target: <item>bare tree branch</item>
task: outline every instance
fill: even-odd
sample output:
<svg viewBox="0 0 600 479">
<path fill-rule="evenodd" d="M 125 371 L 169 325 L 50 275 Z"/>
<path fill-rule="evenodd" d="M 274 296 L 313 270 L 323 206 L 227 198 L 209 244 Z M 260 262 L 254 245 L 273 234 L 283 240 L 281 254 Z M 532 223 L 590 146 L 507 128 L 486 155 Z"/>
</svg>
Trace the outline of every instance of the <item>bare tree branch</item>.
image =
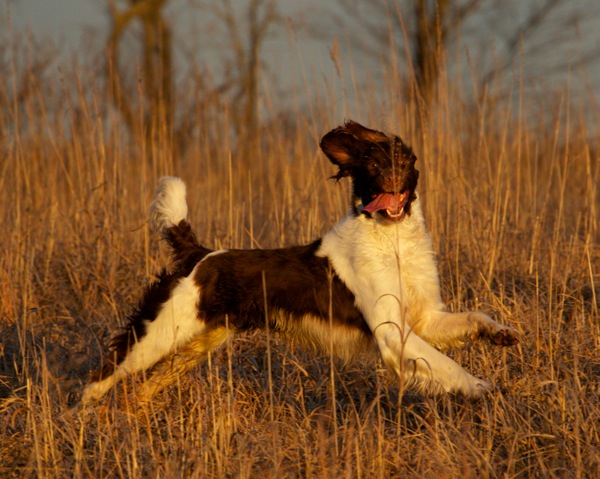
<svg viewBox="0 0 600 479">
<path fill-rule="evenodd" d="M 234 110 L 236 129 L 240 137 L 253 138 L 258 126 L 258 94 L 259 80 L 262 69 L 260 58 L 265 41 L 272 30 L 282 18 L 279 14 L 275 0 L 249 0 L 242 15 L 238 14 L 231 0 L 223 0 L 219 6 L 210 5 L 205 8 L 223 23 L 230 48 L 233 54 L 233 61 L 227 64 L 225 76 L 229 78 L 226 83 L 234 86 L 235 91 L 232 103 Z"/>
<path fill-rule="evenodd" d="M 410 86 L 403 94 L 417 92 L 425 107 L 435 100 L 441 69 L 451 70 L 454 66 L 445 64 L 449 53 L 454 47 L 468 50 L 470 64 L 474 70 L 474 79 L 478 84 L 477 91 L 488 91 L 483 87 L 493 82 L 496 90 L 501 84 L 500 77 L 512 71 L 511 67 L 522 53 L 528 57 L 528 66 L 537 61 L 545 66 L 536 71 L 541 78 L 542 72 L 551 73 L 568 67 L 569 57 L 549 59 L 548 50 L 564 49 L 566 44 L 576 41 L 576 21 L 586 15 L 599 15 L 599 10 L 590 9 L 594 2 L 588 1 L 586 7 L 574 5 L 568 0 L 541 0 L 537 2 L 523 2 L 504 0 L 374 0 L 369 2 L 367 16 L 363 2 L 352 0 L 339 0 L 337 4 L 343 9 L 343 14 L 335 11 L 331 14 L 331 21 L 340 27 L 340 33 L 346 28 L 351 30 L 350 37 L 354 50 L 378 59 L 390 53 L 390 46 L 404 41 L 405 48 L 393 52 L 399 56 L 398 73 L 408 79 Z M 597 62 L 598 56 L 582 53 L 581 58 Z M 570 16 L 567 20 L 556 16 L 559 10 Z M 453 40 L 460 40 L 460 46 Z M 590 45 L 588 50 L 596 50 Z"/>
<path fill-rule="evenodd" d="M 168 26 L 162 17 L 162 9 L 168 0 L 129 0 L 129 7 L 122 11 L 117 8 L 114 0 L 108 0 L 109 11 L 112 21 L 112 29 L 107 44 L 107 74 L 113 101 L 121 113 L 125 122 L 136 136 L 152 137 L 154 130 L 160 122 L 164 121 L 168 132 L 173 125 L 171 36 Z M 145 105 L 141 105 L 143 116 L 143 123 L 149 127 L 144 130 L 136 119 L 136 108 L 132 99 L 136 97 L 135 92 L 127 91 L 119 64 L 120 54 L 119 47 L 124 33 L 134 19 L 140 20 L 143 30 L 143 39 L 142 78 L 144 86 Z"/>
<path fill-rule="evenodd" d="M 560 4 L 561 0 L 546 0 L 543 4 L 532 11 L 522 24 L 518 26 L 514 32 L 505 42 L 505 50 L 504 61 L 500 64 L 493 67 L 481 78 L 481 84 L 489 83 L 498 72 L 509 67 L 513 60 L 517 55 L 522 41 L 527 37 L 532 37 L 542 25 L 546 19 L 556 7 Z"/>
</svg>

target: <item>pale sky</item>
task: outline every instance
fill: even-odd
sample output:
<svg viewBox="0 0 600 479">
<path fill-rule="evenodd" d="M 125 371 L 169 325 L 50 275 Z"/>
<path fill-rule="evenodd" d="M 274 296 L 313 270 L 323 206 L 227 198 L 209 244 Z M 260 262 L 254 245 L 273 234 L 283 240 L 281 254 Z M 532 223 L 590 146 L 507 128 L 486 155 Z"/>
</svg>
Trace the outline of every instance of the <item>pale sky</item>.
<svg viewBox="0 0 600 479">
<path fill-rule="evenodd" d="M 47 36 L 57 41 L 66 40 L 70 46 L 77 47 L 77 43 L 87 25 L 101 29 L 108 25 L 108 19 L 105 13 L 106 3 L 101 0 L 15 0 L 8 2 L 4 0 L 0 0 L 4 4 L 2 10 L 2 16 L 6 16 L 7 4 L 9 9 L 14 31 L 20 31 L 31 29 L 35 36 L 43 37 Z"/>
<path fill-rule="evenodd" d="M 278 78 L 280 83 L 301 83 L 304 75 L 312 79 L 335 79 L 336 72 L 330 57 L 330 51 L 335 41 L 339 41 L 341 54 L 346 67 L 344 75 L 358 74 L 364 82 L 367 75 L 379 75 L 368 58 L 355 52 L 350 44 L 343 39 L 344 32 L 333 25 L 328 29 L 324 10 L 335 3 L 322 0 L 279 0 L 278 7 L 287 20 L 264 46 L 263 56 L 271 76 Z M 8 13 L 13 32 L 22 34 L 29 31 L 37 40 L 44 39 L 57 45 L 64 54 L 72 52 L 85 56 L 84 47 L 90 45 L 100 51 L 105 43 L 109 25 L 106 0 L 0 0 L 0 18 L 5 25 Z M 560 43 L 552 45 L 536 58 L 524 58 L 524 71 L 535 72 L 538 62 L 555 57 L 570 58 L 572 53 L 569 49 L 585 49 L 588 54 L 596 52 L 600 58 L 600 0 L 568 0 L 561 12 L 562 16 L 548 27 L 555 29 L 557 35 L 571 28 L 577 45 L 563 48 Z M 185 60 L 186 48 L 198 55 L 194 60 L 210 64 L 226 51 L 221 44 L 215 43 L 219 36 L 206 26 L 206 14 L 198 8 L 198 0 L 170 0 L 168 12 L 171 26 L 176 35 L 175 41 L 177 58 Z M 494 25 L 494 19 L 481 16 L 475 19 L 471 26 L 481 31 L 483 22 L 487 22 L 486 33 L 490 32 L 502 41 L 504 30 L 508 31 L 523 5 L 539 4 L 539 0 L 511 0 L 516 7 L 513 17 Z M 587 88 L 597 100 L 600 95 L 600 59 L 586 71 L 588 79 L 576 78 L 573 84 L 587 83 Z M 584 11 L 576 25 L 568 23 L 569 9 Z M 462 58 L 467 58 L 467 49 L 474 51 L 477 44 L 462 46 Z M 246 5 L 246 0 L 233 0 L 234 4 Z M 360 4 L 368 13 L 368 0 Z M 550 29 L 549 38 L 554 34 Z M 351 64 L 354 71 L 347 67 Z"/>
<path fill-rule="evenodd" d="M 85 48 L 91 46 L 99 50 L 105 45 L 109 26 L 109 18 L 107 12 L 108 0 L 0 0 L 0 17 L 5 19 L 8 10 L 13 32 L 21 34 L 30 33 L 37 39 L 47 39 L 51 43 L 58 46 L 65 56 L 72 52 L 85 55 Z M 324 33 L 319 39 L 303 30 L 300 25 L 312 22 L 323 16 L 317 0 L 279 0 L 278 9 L 287 19 L 271 36 L 263 47 L 263 57 L 272 76 L 291 79 L 300 75 L 297 69 L 305 67 L 311 71 L 311 76 L 335 74 L 329 51 L 336 35 Z M 208 64 L 224 52 L 222 36 L 213 33 L 211 27 L 205 27 L 207 17 L 194 0 L 171 0 L 168 5 L 168 12 L 171 28 L 175 35 L 176 58 L 184 58 L 186 48 L 192 48 L 201 62 Z M 233 0 L 233 4 L 245 5 L 247 0 Z M 302 14 L 298 14 L 298 8 L 303 10 Z"/>
</svg>

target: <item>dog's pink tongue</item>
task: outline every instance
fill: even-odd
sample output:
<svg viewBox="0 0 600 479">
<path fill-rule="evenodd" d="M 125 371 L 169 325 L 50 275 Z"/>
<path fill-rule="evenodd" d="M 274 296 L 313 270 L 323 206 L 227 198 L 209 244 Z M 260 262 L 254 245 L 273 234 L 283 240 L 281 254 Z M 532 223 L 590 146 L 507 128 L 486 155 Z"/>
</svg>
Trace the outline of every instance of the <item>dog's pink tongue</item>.
<svg viewBox="0 0 600 479">
<path fill-rule="evenodd" d="M 375 213 L 376 211 L 385 210 L 393 214 L 399 213 L 405 205 L 408 198 L 409 192 L 406 192 L 402 194 L 384 193 L 380 194 L 372 201 L 364 207 L 364 211 L 371 213 Z"/>
</svg>

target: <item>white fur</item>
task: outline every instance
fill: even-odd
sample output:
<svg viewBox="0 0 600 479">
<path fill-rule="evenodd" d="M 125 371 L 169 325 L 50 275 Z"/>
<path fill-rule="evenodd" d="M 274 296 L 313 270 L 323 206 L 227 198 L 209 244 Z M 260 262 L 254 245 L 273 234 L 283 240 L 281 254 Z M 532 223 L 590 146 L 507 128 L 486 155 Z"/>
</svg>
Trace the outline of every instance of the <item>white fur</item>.
<svg viewBox="0 0 600 479">
<path fill-rule="evenodd" d="M 183 220 L 187 219 L 188 213 L 188 209 L 186 199 L 186 184 L 178 177 L 167 176 L 160 178 L 153 202 L 151 203 L 149 217 L 152 228 L 162 236 L 168 228 L 177 225 Z"/>
<path fill-rule="evenodd" d="M 437 331 L 439 322 L 447 319 L 450 315 L 444 312 L 431 238 L 426 229 L 418 197 L 411 206 L 411 215 L 396 223 L 379 218 L 371 219 L 363 215 L 355 216 L 350 215 L 339 222 L 323 238 L 319 254 L 328 258 L 339 276 L 355 296 L 356 303 L 374 335 L 384 362 L 401 377 L 424 380 L 446 391 L 459 391 L 472 396 L 478 396 L 491 385 L 472 376 L 456 363 L 422 339 L 427 337 L 428 330 Z M 419 329 L 423 338 L 415 334 L 415 329 Z M 461 324 L 460 334 L 464 336 L 465 330 Z"/>
<path fill-rule="evenodd" d="M 100 381 L 87 384 L 81 399 L 84 404 L 100 397 L 121 379 L 128 375 L 147 369 L 180 346 L 187 343 L 204 330 L 204 323 L 197 319 L 197 306 L 199 299 L 199 289 L 193 279 L 195 268 L 190 275 L 182 279 L 174 289 L 169 299 L 162 307 L 154 321 L 146 322 L 146 333 L 141 341 L 135 343 L 121 364 L 117 367 L 112 375 Z"/>
</svg>

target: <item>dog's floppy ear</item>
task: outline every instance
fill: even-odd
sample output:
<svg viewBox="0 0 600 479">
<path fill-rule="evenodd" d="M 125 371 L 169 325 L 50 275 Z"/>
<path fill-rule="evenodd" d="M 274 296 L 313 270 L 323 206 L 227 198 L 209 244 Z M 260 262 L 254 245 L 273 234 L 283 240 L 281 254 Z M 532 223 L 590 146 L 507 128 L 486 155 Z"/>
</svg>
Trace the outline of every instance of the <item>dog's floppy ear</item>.
<svg viewBox="0 0 600 479">
<path fill-rule="evenodd" d="M 362 156 L 368 147 L 373 143 L 385 141 L 389 139 L 386 135 L 378 131 L 369 129 L 355 122 L 350 120 L 343 125 L 326 134 L 322 139 L 320 143 L 320 147 L 333 164 L 339 166 L 339 171 L 335 178 L 339 179 L 350 174 L 352 167 L 358 165 Z"/>
<path fill-rule="evenodd" d="M 350 120 L 345 123 L 343 128 L 357 139 L 369 142 L 381 142 L 388 141 L 390 138 L 382 132 L 375 130 L 367 128 L 356 122 Z"/>
</svg>

